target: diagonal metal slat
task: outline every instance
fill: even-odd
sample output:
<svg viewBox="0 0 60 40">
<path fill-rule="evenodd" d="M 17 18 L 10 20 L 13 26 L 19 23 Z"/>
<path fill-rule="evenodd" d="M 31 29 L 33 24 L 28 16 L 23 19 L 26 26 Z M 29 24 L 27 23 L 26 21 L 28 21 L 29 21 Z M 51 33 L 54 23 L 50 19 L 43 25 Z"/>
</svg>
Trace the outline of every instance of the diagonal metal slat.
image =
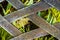
<svg viewBox="0 0 60 40">
<path fill-rule="evenodd" d="M 2 26 L 2 28 L 6 30 L 9 34 L 13 36 L 17 36 L 21 34 L 21 32 L 15 27 L 11 24 L 5 19 L 0 15 L 0 20 L 1 18 L 0 22 L 0 26 Z M 12 3 L 12 6 L 13 4 L 16 9 L 18 8 L 16 7 L 20 8 L 24 7 L 23 6 L 23 2 L 22 4 L 21 1 L 17 0 L 7 0 L 7 1 Z M 21 7 L 19 7 L 19 6 L 20 6 Z"/>
<path fill-rule="evenodd" d="M 35 38 L 36 38 L 47 35 L 47 33 L 43 30 L 41 28 L 37 28 L 37 29 L 31 31 L 20 35 L 16 37 L 11 39 L 12 40 L 31 40 Z"/>
<path fill-rule="evenodd" d="M 60 23 L 57 23 L 53 25 L 57 26 L 55 27 L 58 28 L 60 29 Z"/>
<path fill-rule="evenodd" d="M 6 17 L 5 15 L 5 19 L 6 19 L 10 22 L 12 22 L 19 19 L 20 18 L 25 15 L 25 17 L 27 13 L 27 15 L 31 15 L 34 11 L 35 12 L 46 10 L 51 7 L 51 6 L 46 3 L 43 1 L 40 2 L 35 4 L 34 4 L 31 6 L 24 8 L 21 9 L 12 13 L 7 15 Z M 42 6 L 42 4 L 43 4 L 43 5 Z M 45 6 L 44 7 L 44 5 L 45 5 Z"/>
<path fill-rule="evenodd" d="M 21 34 L 21 32 L 11 24 L 5 19 L 0 15 L 0 26 L 7 31 L 10 35 L 15 36 L 17 36 Z"/>
<path fill-rule="evenodd" d="M 60 0 L 44 0 L 45 2 L 53 7 L 55 7 L 60 10 Z"/>
<path fill-rule="evenodd" d="M 45 21 L 45 20 L 40 17 L 39 17 L 35 14 L 31 15 L 29 17 L 33 23 L 40 27 L 40 28 L 44 30 L 55 37 L 59 39 L 60 39 L 60 29 L 55 27 L 56 26 L 51 25 Z"/>
<path fill-rule="evenodd" d="M 38 34 L 42 36 L 41 33 Z M 44 35 L 47 35 L 43 33 Z M 36 34 L 37 35 L 38 32 Z M 11 0 L 10 0 L 11 1 Z M 19 5 L 18 6 L 19 6 Z M 39 29 L 38 29 L 39 30 Z M 32 32 L 33 32 L 33 31 Z M 23 36 L 24 36 L 24 35 Z M 33 37 L 33 36 L 32 36 Z M 36 36 L 35 37 L 36 37 Z M 22 37 L 23 38 L 23 37 Z M 33 39 L 33 38 L 32 39 Z M 24 39 L 25 40 L 25 39 Z"/>
<path fill-rule="evenodd" d="M 7 1 L 14 7 L 17 9 L 23 8 L 24 7 L 23 3 L 19 0 L 5 0 Z"/>
<path fill-rule="evenodd" d="M 30 40 L 43 36 L 47 35 L 49 34 L 40 28 L 38 28 L 36 29 L 31 31 L 18 36 L 11 39 L 12 40 Z M 53 25 L 59 29 L 60 29 L 59 26 L 60 28 L 60 26 L 57 25 L 60 25 L 60 23 L 58 23 Z"/>
</svg>

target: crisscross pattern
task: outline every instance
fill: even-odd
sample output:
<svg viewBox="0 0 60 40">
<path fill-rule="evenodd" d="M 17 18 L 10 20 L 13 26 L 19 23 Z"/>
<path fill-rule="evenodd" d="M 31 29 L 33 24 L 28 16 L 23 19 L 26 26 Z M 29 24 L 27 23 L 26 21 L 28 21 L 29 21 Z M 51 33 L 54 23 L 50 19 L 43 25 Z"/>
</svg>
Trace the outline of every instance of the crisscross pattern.
<svg viewBox="0 0 60 40">
<path fill-rule="evenodd" d="M 60 24 L 58 24 L 52 25 L 48 23 L 42 18 L 38 16 L 37 16 L 36 12 L 45 10 L 49 8 L 51 8 L 51 6 L 46 3 L 43 1 L 42 1 L 38 3 L 36 3 L 28 7 L 25 7 L 21 1 L 17 0 L 5 0 L 12 4 L 12 6 L 16 8 L 18 10 L 16 11 L 11 13 L 5 16 L 4 17 L 0 15 L 0 26 L 2 26 L 2 28 L 6 30 L 9 34 L 10 34 L 15 38 L 10 39 L 13 40 L 31 40 L 35 38 L 36 38 L 50 34 L 59 39 L 60 39 L 60 26 L 59 28 Z M 36 29 L 29 32 L 23 33 L 23 34 L 15 27 L 11 24 L 12 22 L 17 20 L 21 18 L 24 18 L 22 17 L 28 17 L 30 20 L 31 21 L 39 27 L 39 28 Z M 43 5 L 42 6 L 42 4 L 43 4 Z M 26 15 L 27 15 L 28 16 L 26 16 Z M 57 26 L 57 27 L 56 28 L 56 26 Z"/>
</svg>

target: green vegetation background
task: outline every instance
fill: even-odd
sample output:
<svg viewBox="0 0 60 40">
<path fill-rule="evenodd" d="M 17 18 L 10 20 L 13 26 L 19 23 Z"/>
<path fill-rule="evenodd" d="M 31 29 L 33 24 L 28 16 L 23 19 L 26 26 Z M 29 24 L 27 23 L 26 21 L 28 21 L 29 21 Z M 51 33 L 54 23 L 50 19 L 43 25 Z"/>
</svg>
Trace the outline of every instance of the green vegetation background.
<svg viewBox="0 0 60 40">
<path fill-rule="evenodd" d="M 53 7 L 47 10 L 42 11 L 40 12 L 41 11 L 37 12 L 37 15 L 43 18 L 49 23 L 52 25 L 54 25 L 56 23 L 60 22 L 60 11 L 59 11 L 55 8 Z M 12 24 L 16 27 L 23 33 L 28 32 L 34 29 L 39 28 L 29 20 L 30 19 L 26 17 L 24 18 L 23 18 L 19 20 L 13 22 Z M 16 11 L 16 9 L 12 7 L 12 5 L 5 1 L 1 3 L 0 4 L 0 12 L 3 16 L 7 15 L 12 12 Z M 8 40 L 14 37 L 11 36 L 11 35 L 2 28 L 0 26 L 0 40 Z M 59 40 L 54 37 L 50 35 L 47 35 L 39 38 L 32 39 L 35 40 Z M 37 2 L 40 2 L 40 0 L 21 0 L 24 4 L 25 6 L 29 6 Z"/>
</svg>

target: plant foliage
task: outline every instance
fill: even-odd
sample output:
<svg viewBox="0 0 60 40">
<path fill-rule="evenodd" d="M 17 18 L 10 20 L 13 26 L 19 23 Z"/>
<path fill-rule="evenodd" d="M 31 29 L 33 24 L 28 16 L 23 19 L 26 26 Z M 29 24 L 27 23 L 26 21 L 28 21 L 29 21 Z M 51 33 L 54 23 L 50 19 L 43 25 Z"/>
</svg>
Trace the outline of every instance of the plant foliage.
<svg viewBox="0 0 60 40">
<path fill-rule="evenodd" d="M 44 11 L 41 11 L 41 12 L 39 11 L 39 12 L 37 12 L 38 14 L 37 15 L 45 19 L 48 23 L 52 24 L 52 25 L 58 22 L 60 22 L 60 11 L 57 10 L 56 8 L 50 8 L 50 9 Z M 24 33 L 25 32 L 31 31 L 31 28 L 33 29 L 32 25 L 35 25 L 29 22 L 29 18 L 26 18 L 27 17 L 20 19 L 19 20 L 15 21 L 12 23 L 14 26 L 17 27 L 20 31 Z M 12 6 L 11 4 L 7 3 L 7 5 L 5 9 L 1 3 L 0 6 L 2 9 L 1 9 L 4 15 L 4 16 L 16 10 Z M 0 28 L 0 40 L 8 40 L 13 37 L 8 33 L 4 29 Z M 21 0 L 25 6 L 29 6 L 37 2 L 40 2 L 40 0 Z M 40 38 L 37 38 L 33 40 L 58 40 L 52 36 L 50 35 L 47 35 L 48 36 L 40 37 Z M 31 24 L 32 24 L 32 25 Z"/>
</svg>

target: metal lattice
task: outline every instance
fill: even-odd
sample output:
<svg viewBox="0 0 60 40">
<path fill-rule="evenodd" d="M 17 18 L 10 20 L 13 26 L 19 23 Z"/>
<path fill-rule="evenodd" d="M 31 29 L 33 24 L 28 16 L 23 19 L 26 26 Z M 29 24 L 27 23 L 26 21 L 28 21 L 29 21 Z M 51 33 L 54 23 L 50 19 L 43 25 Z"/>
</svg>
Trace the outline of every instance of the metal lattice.
<svg viewBox="0 0 60 40">
<path fill-rule="evenodd" d="M 7 1 L 13 5 L 13 7 L 15 7 L 18 11 L 13 12 L 9 14 L 8 15 L 3 17 L 3 16 L 0 15 L 0 26 L 2 26 L 2 28 L 6 30 L 9 34 L 10 34 L 15 38 L 10 39 L 13 40 L 31 40 L 35 38 L 37 38 L 41 36 L 44 36 L 50 34 L 59 39 L 60 39 L 60 26 L 59 28 L 60 24 L 60 23 L 53 25 L 52 25 L 48 23 L 42 18 L 38 16 L 37 16 L 36 12 L 46 10 L 49 8 L 51 8 L 53 6 L 57 8 L 58 9 L 60 9 L 59 6 L 60 8 L 60 2 L 56 0 L 49 0 L 51 1 L 47 0 L 44 0 L 38 3 L 32 4 L 32 5 L 28 7 L 24 7 L 23 3 L 21 1 L 17 0 L 5 0 Z M 21 18 L 23 18 L 24 17 L 28 17 L 30 20 L 31 21 L 39 27 L 39 28 L 36 29 L 29 32 L 23 33 L 23 34 L 15 27 L 11 24 L 12 22 L 17 20 Z M 57 27 L 56 28 L 56 26 L 57 26 Z"/>
</svg>

